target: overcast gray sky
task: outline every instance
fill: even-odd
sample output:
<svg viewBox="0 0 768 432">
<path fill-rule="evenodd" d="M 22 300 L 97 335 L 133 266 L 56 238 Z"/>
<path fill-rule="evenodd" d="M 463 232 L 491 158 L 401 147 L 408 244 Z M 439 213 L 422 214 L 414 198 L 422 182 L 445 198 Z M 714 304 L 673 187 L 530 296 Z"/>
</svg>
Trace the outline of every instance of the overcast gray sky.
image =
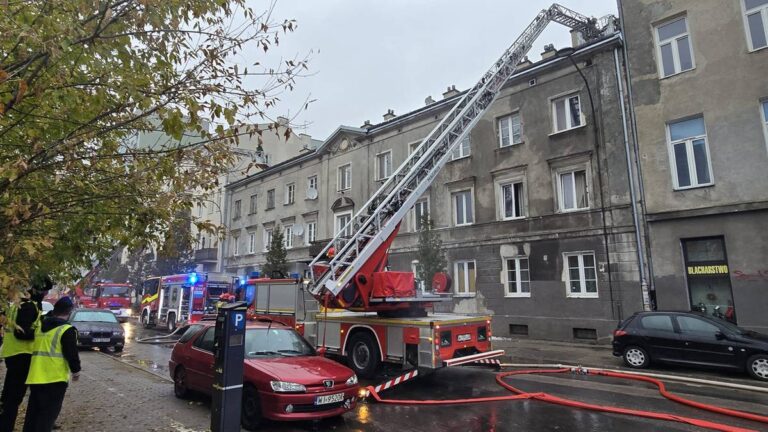
<svg viewBox="0 0 768 432">
<path fill-rule="evenodd" d="M 283 95 L 279 109 L 273 115 L 295 115 L 307 97 L 317 100 L 295 119 L 297 123 L 308 123 L 307 129 L 296 131 L 307 133 L 318 139 L 326 139 L 339 125 L 360 126 L 366 119 L 378 124 L 387 110 L 392 108 L 398 115 L 422 106 L 427 95 L 438 100 L 449 85 L 455 85 L 460 91 L 471 87 L 539 12 L 550 5 L 549 1 L 531 0 L 278 0 L 274 15 L 275 19 L 292 18 L 298 21 L 298 30 L 281 38 L 280 46 L 269 54 L 287 57 L 314 51 L 309 65 L 312 76 L 300 79 L 294 91 Z M 616 0 L 560 0 L 560 4 L 586 15 L 598 17 L 608 14 L 616 14 Z M 558 49 L 571 43 L 567 28 L 553 23 L 547 28 L 529 54 L 532 61 L 538 60 L 544 44 L 553 43 Z"/>
</svg>

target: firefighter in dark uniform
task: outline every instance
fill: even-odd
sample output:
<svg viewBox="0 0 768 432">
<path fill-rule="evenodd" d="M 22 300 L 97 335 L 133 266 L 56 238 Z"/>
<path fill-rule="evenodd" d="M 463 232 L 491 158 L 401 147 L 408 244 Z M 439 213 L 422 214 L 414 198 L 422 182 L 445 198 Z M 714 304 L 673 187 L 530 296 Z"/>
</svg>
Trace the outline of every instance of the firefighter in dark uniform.
<svg viewBox="0 0 768 432">
<path fill-rule="evenodd" d="M 42 321 L 35 334 L 32 357 L 26 383 L 31 388 L 23 430 L 25 432 L 51 432 L 61 409 L 70 378 L 74 381 L 79 380 L 80 364 L 77 346 L 77 331 L 67 321 L 74 307 L 72 300 L 65 296 L 57 301 L 52 312 Z"/>
<path fill-rule="evenodd" d="M 46 294 L 52 287 L 53 283 L 50 277 L 44 274 L 35 274 L 32 278 L 31 287 L 26 297 L 12 304 L 6 313 L 5 336 L 1 354 L 7 367 L 2 393 L 0 397 L 0 432 L 12 432 L 16 421 L 19 406 L 24 398 L 27 388 L 25 383 L 28 373 L 32 354 L 35 330 L 39 327 L 42 307 L 41 303 Z"/>
</svg>

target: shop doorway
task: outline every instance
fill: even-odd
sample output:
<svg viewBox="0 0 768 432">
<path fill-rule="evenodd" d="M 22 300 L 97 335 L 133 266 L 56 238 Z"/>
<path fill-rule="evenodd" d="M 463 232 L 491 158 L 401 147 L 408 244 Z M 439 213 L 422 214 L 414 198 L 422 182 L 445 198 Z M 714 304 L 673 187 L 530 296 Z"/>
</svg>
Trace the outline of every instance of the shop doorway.
<svg viewBox="0 0 768 432">
<path fill-rule="evenodd" d="M 736 311 L 733 296 L 724 238 L 720 237 L 685 239 L 682 242 L 690 301 L 691 309 L 736 323 Z"/>
</svg>

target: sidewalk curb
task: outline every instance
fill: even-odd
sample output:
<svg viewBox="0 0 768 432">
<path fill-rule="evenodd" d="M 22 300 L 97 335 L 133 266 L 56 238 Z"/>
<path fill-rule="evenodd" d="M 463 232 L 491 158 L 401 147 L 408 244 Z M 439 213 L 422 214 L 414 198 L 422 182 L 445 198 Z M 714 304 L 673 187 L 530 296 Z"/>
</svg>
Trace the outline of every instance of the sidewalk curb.
<svg viewBox="0 0 768 432">
<path fill-rule="evenodd" d="M 140 366 L 125 361 L 118 357 L 104 353 L 98 351 L 98 354 L 109 358 L 120 363 L 141 371 L 170 383 L 175 383 L 171 378 L 148 370 Z"/>
</svg>

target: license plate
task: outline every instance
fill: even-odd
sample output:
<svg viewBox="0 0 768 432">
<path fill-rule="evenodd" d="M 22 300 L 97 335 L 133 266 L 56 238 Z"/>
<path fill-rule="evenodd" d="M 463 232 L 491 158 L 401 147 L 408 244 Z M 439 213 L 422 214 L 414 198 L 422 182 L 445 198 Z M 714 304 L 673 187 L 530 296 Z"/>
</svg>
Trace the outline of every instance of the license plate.
<svg viewBox="0 0 768 432">
<path fill-rule="evenodd" d="M 315 405 L 321 405 L 335 403 L 340 402 L 344 400 L 344 393 L 340 393 L 336 394 L 320 396 L 315 397 Z"/>
<path fill-rule="evenodd" d="M 471 334 L 467 333 L 468 334 L 461 334 L 457 336 L 457 341 L 459 342 L 463 342 L 470 341 L 471 339 Z"/>
<path fill-rule="evenodd" d="M 93 337 L 92 342 L 97 343 L 110 342 L 110 338 L 94 338 Z"/>
</svg>

